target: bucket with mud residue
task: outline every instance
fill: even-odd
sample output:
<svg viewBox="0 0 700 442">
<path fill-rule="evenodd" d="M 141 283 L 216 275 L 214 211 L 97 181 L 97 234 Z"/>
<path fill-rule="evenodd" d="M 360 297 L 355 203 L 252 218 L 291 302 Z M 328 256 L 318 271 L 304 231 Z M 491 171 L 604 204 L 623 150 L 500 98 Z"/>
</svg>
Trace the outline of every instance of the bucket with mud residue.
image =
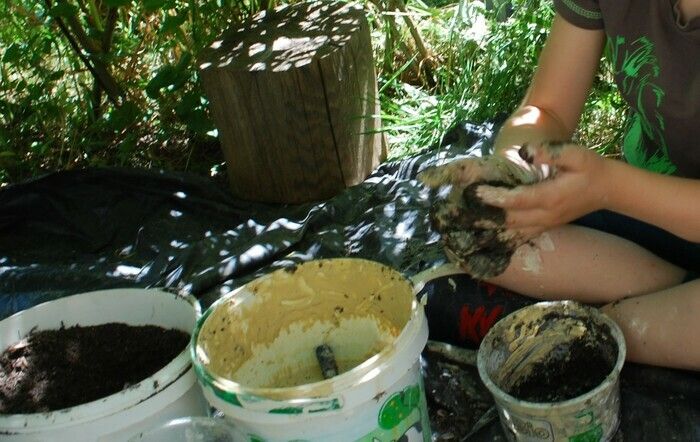
<svg viewBox="0 0 700 442">
<path fill-rule="evenodd" d="M 429 334 L 422 304 L 416 301 L 411 283 L 398 272 L 375 262 L 358 259 L 331 259 L 313 261 L 288 269 L 278 270 L 249 283 L 218 301 L 208 309 L 198 323 L 193 335 L 192 356 L 200 384 L 210 405 L 222 412 L 235 428 L 236 440 L 247 441 L 396 441 L 430 441 L 429 421 L 419 359 Z"/>
<path fill-rule="evenodd" d="M 619 377 L 625 358 L 626 348 L 622 333 L 614 322 L 596 309 L 569 301 L 537 303 L 514 312 L 496 323 L 485 337 L 478 351 L 477 364 L 481 379 L 494 396 L 503 428 L 510 441 L 557 441 L 578 442 L 609 441 L 615 433 L 619 424 Z"/>
</svg>

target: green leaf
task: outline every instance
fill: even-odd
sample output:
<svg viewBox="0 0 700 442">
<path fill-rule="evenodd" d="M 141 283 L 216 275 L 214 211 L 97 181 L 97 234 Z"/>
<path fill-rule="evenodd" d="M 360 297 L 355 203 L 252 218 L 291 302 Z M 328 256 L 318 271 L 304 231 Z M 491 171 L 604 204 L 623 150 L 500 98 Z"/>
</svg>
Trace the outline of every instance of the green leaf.
<svg viewBox="0 0 700 442">
<path fill-rule="evenodd" d="M 200 93 L 195 91 L 183 95 L 180 101 L 174 108 L 176 114 L 181 121 L 186 124 L 187 128 L 194 133 L 204 136 L 209 132 L 214 129 L 214 125 L 201 102 L 201 97 Z"/>
<path fill-rule="evenodd" d="M 175 107 L 175 113 L 179 118 L 184 119 L 189 115 L 197 110 L 200 106 L 200 97 L 199 93 L 194 92 L 190 92 L 184 95 L 183 95 L 179 103 Z"/>
<path fill-rule="evenodd" d="M 176 66 L 170 65 L 164 65 L 157 73 L 146 86 L 146 93 L 151 98 L 158 98 L 161 89 L 166 88 L 170 91 L 174 91 L 179 89 L 190 79 L 190 72 L 184 67 L 180 65 Z"/>
<path fill-rule="evenodd" d="M 49 15 L 55 18 L 62 17 L 69 17 L 76 16 L 78 12 L 78 8 L 75 6 L 64 1 L 58 1 L 57 4 L 50 8 L 48 12 Z"/>
<path fill-rule="evenodd" d="M 108 119 L 110 127 L 116 131 L 121 131 L 129 127 L 136 121 L 140 114 L 140 110 L 138 106 L 132 102 L 127 101 L 116 109 L 111 112 Z"/>
<path fill-rule="evenodd" d="M 168 9 L 173 6 L 173 2 L 170 0 L 143 0 L 143 7 L 145 12 L 153 12 L 160 9 Z"/>
<path fill-rule="evenodd" d="M 130 134 L 116 146 L 120 154 L 120 158 L 124 161 L 128 158 L 127 156 L 134 152 L 137 146 L 136 142 L 137 140 L 135 134 Z"/>
<path fill-rule="evenodd" d="M 131 3 L 131 0 L 104 0 L 107 5 L 112 7 L 116 7 L 125 6 Z"/>
<path fill-rule="evenodd" d="M 64 76 L 65 72 L 64 70 L 59 70 L 53 72 L 47 76 L 45 80 L 48 82 L 55 81 L 60 79 Z"/>
<path fill-rule="evenodd" d="M 165 34 L 172 33 L 176 31 L 179 27 L 181 25 L 186 21 L 187 17 L 187 13 L 182 13 L 172 16 L 173 15 L 168 15 L 163 22 L 160 29 L 160 33 Z"/>
<path fill-rule="evenodd" d="M 187 117 L 183 119 L 188 129 L 193 132 L 199 135 L 204 136 L 215 128 L 213 123 L 209 117 L 203 109 L 196 109 L 196 110 L 187 115 Z"/>
<path fill-rule="evenodd" d="M 14 64 L 21 59 L 22 52 L 23 52 L 19 45 L 15 43 L 11 43 L 4 52 L 1 60 L 3 63 Z"/>
</svg>

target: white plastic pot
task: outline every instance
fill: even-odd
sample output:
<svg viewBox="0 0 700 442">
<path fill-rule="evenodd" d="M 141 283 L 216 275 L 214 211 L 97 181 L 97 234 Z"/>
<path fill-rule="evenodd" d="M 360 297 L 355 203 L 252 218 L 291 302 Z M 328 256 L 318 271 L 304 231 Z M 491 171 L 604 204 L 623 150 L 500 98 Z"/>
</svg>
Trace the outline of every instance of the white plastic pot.
<svg viewBox="0 0 700 442">
<path fill-rule="evenodd" d="M 174 418 L 188 416 L 204 416 L 208 413 L 206 403 L 198 386 L 187 347 L 173 360 L 152 376 L 125 390 L 95 401 L 54 412 L 12 415 L 0 415 L 0 438 L 5 441 L 124 441 L 137 434 Z M 199 304 L 193 296 L 185 297 L 158 290 L 132 289 L 115 289 L 78 294 L 41 304 L 0 321 L 0 346 L 3 350 L 24 338 L 31 330 L 46 330 L 77 325 L 88 326 L 114 322 L 132 325 L 152 325 L 176 329 L 191 333 L 200 312 Z"/>
<path fill-rule="evenodd" d="M 249 283 L 215 303 L 200 319 L 193 335 L 192 355 L 200 382 L 209 403 L 233 423 L 236 440 L 256 442 L 289 441 L 431 441 L 431 434 L 419 358 L 429 334 L 422 304 L 416 301 L 411 283 L 395 270 L 375 262 L 358 259 L 330 259 L 309 262 L 287 270 L 279 270 Z M 333 349 L 340 374 L 324 380 L 314 351 L 319 345 L 327 345 Z"/>
<path fill-rule="evenodd" d="M 539 302 L 514 312 L 499 321 L 489 330 L 478 351 L 477 364 L 480 377 L 494 397 L 504 431 L 508 440 L 515 442 L 545 441 L 558 442 L 569 442 L 610 441 L 617 430 L 620 420 L 619 413 L 620 407 L 619 376 L 625 360 L 626 348 L 623 335 L 616 323 L 596 309 L 570 301 Z M 506 392 L 508 386 L 540 360 L 565 348 L 567 343 L 574 341 L 578 337 L 582 337 L 591 343 L 590 352 L 602 352 L 609 354 L 614 346 L 616 353 L 612 368 L 601 384 L 577 397 L 557 402 L 546 403 L 521 400 Z"/>
</svg>

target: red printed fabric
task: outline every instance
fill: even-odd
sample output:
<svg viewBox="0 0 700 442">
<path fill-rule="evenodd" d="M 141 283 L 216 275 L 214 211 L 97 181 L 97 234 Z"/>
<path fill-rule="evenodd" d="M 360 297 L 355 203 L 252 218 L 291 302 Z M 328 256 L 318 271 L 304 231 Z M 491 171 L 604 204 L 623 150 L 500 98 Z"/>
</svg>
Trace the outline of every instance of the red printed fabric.
<svg viewBox="0 0 700 442">
<path fill-rule="evenodd" d="M 460 273 L 435 278 L 426 283 L 423 289 L 418 295 L 419 298 L 426 298 L 426 313 L 428 321 L 430 339 L 469 348 L 477 348 L 491 327 L 499 320 L 510 313 L 537 301 L 509 291 L 495 285 L 472 279 L 468 274 Z"/>
</svg>

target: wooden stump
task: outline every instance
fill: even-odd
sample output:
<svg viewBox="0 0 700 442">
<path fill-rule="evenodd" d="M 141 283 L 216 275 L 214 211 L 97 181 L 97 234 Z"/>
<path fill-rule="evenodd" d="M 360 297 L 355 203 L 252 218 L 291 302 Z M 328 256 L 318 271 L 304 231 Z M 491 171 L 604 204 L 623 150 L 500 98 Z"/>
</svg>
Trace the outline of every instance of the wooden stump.
<svg viewBox="0 0 700 442">
<path fill-rule="evenodd" d="M 230 29 L 201 54 L 199 61 L 204 90 L 208 97 L 226 160 L 232 192 L 239 198 L 256 201 L 294 203 L 327 199 L 346 187 L 360 182 L 387 156 L 383 134 L 378 133 L 380 126 L 377 86 L 368 25 L 363 10 L 349 4 L 323 2 L 298 4 L 259 14 L 248 23 Z"/>
</svg>

